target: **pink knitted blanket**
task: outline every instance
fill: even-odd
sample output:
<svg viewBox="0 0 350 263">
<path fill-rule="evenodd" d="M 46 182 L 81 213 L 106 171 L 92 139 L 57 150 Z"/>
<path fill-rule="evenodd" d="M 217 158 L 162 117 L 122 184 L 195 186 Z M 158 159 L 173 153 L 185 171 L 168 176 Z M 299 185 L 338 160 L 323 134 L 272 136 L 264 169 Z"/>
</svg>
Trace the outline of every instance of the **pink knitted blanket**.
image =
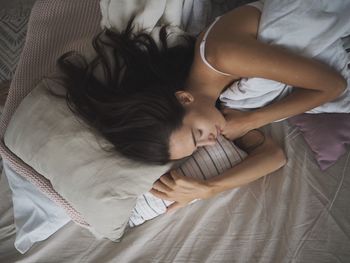
<svg viewBox="0 0 350 263">
<path fill-rule="evenodd" d="M 4 144 L 3 138 L 8 124 L 14 112 L 23 99 L 37 84 L 43 77 L 48 75 L 55 70 L 56 59 L 63 53 L 71 50 L 75 50 L 83 53 L 90 49 L 92 37 L 100 30 L 100 22 L 101 18 L 99 6 L 99 0 L 76 0 L 72 1 L 58 0 L 38 0 L 33 7 L 29 21 L 26 41 L 12 82 L 10 88 L 9 93 L 0 122 L 0 134 L 1 138 L 0 147 L 0 153 L 5 162 L 13 168 L 16 172 L 24 177 L 36 186 L 52 200 L 65 209 L 68 215 L 78 224 L 88 226 L 88 224 L 82 217 L 72 206 L 53 189 L 51 183 L 44 177 L 27 165 L 9 150 Z"/>
</svg>

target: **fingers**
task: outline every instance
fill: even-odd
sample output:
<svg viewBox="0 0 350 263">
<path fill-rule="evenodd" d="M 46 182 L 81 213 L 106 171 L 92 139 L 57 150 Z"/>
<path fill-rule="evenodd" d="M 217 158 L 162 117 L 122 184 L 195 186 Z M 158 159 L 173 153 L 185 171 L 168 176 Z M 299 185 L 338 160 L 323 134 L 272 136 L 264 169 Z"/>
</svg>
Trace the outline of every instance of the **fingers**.
<svg viewBox="0 0 350 263">
<path fill-rule="evenodd" d="M 162 176 L 153 184 L 153 188 L 149 192 L 158 198 L 171 201 L 175 201 L 175 203 L 168 207 L 168 212 L 172 212 L 181 207 L 185 206 L 189 203 L 194 199 L 199 197 L 201 188 L 199 184 L 196 180 L 192 178 L 188 178 L 178 173 L 174 169 L 167 174 Z"/>
<path fill-rule="evenodd" d="M 153 185 L 153 188 L 161 192 L 168 193 L 172 191 L 176 187 L 176 183 L 175 181 L 178 177 L 176 172 L 174 171 L 170 171 L 170 172 L 166 174 L 161 176 Z"/>
<path fill-rule="evenodd" d="M 171 201 L 174 201 L 169 196 L 176 184 L 172 178 L 169 173 L 162 176 L 154 183 L 152 188 L 150 191 L 153 195 L 159 198 Z"/>
<path fill-rule="evenodd" d="M 150 191 L 150 193 L 154 195 L 156 197 L 164 200 L 171 201 L 175 201 L 173 200 L 166 195 L 168 194 L 159 191 L 153 188 Z"/>
<path fill-rule="evenodd" d="M 163 181 L 157 180 L 153 185 L 153 189 L 157 190 L 161 192 L 168 193 L 166 192 L 171 192 L 172 190 L 172 188 L 171 188 L 162 182 Z"/>
<path fill-rule="evenodd" d="M 176 170 L 171 170 L 169 173 L 170 177 L 175 181 L 183 178 L 185 176 L 180 175 Z"/>
<path fill-rule="evenodd" d="M 166 213 L 169 214 L 173 213 L 174 212 L 178 209 L 184 207 L 184 205 L 179 204 L 181 203 L 175 202 L 174 203 L 170 205 L 167 209 Z"/>
<path fill-rule="evenodd" d="M 175 185 L 175 183 L 172 177 L 168 174 L 161 176 L 159 179 L 164 185 L 171 189 L 173 189 Z"/>
<path fill-rule="evenodd" d="M 193 191 L 193 178 L 186 177 L 178 173 L 174 170 L 169 173 L 174 183 L 174 185 L 173 190 L 178 191 L 184 194 L 188 194 L 188 193 Z"/>
</svg>

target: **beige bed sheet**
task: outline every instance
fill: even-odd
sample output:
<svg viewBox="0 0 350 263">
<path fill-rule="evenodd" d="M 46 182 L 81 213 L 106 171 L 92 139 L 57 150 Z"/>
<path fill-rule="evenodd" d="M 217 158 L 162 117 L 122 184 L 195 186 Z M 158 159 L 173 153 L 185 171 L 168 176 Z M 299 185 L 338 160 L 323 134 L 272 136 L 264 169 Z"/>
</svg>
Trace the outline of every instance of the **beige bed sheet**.
<svg viewBox="0 0 350 263">
<path fill-rule="evenodd" d="M 0 235 L 0 262 L 154 262 L 309 262 L 350 262 L 350 211 L 349 207 L 350 193 L 350 151 L 333 166 L 324 172 L 320 171 L 300 133 L 285 122 L 273 124 L 267 131 L 284 146 L 288 157 L 288 163 L 283 169 L 239 189 L 223 193 L 212 199 L 195 203 L 171 215 L 164 215 L 133 229 L 127 233 L 120 244 L 104 240 L 97 240 L 87 231 L 72 223 L 68 224 L 47 240 L 37 243 L 26 255 L 20 255 L 13 247 L 14 235 L 8 187 L 4 178 L 1 179 L 1 206 Z"/>
</svg>

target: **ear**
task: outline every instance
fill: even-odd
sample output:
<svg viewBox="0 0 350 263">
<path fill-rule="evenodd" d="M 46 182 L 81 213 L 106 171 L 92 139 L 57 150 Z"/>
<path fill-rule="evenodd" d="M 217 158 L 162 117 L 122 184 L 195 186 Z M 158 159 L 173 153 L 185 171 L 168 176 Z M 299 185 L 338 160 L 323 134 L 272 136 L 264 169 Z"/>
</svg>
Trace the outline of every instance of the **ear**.
<svg viewBox="0 0 350 263">
<path fill-rule="evenodd" d="M 176 94 L 175 95 L 178 100 L 183 106 L 191 104 L 194 100 L 194 98 L 192 94 L 188 92 L 184 91 L 178 91 L 174 93 Z"/>
</svg>

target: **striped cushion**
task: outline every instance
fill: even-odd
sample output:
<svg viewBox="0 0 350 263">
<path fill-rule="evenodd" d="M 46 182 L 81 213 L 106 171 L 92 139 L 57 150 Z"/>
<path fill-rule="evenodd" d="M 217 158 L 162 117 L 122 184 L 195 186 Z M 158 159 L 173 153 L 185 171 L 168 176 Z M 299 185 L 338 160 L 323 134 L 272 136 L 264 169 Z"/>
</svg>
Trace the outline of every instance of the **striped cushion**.
<svg viewBox="0 0 350 263">
<path fill-rule="evenodd" d="M 213 146 L 200 147 L 197 152 L 193 154 L 190 158 L 177 169 L 177 172 L 182 175 L 206 180 L 207 179 L 221 174 L 226 170 L 232 167 L 243 160 L 247 154 L 240 149 L 233 143 L 220 136 L 218 139 L 218 143 Z M 138 197 L 136 205 L 132 212 L 129 222 L 129 226 L 133 227 L 141 224 L 148 220 L 152 219 L 166 212 L 166 207 L 173 203 L 173 202 L 160 199 L 148 192 Z"/>
</svg>

